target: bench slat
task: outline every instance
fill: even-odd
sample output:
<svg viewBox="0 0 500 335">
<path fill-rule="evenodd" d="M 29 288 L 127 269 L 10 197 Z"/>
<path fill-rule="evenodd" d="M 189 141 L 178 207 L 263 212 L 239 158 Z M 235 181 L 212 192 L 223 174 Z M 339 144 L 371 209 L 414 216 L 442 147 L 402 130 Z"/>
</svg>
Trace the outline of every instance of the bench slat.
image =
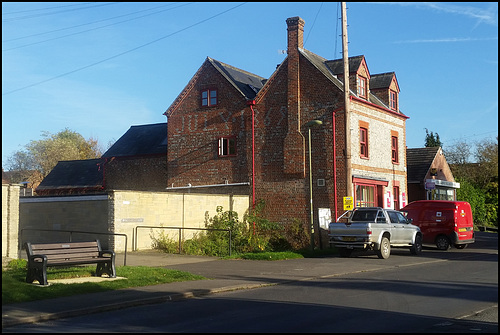
<svg viewBox="0 0 500 335">
<path fill-rule="evenodd" d="M 83 253 L 67 254 L 63 254 L 49 255 L 51 256 L 45 255 L 50 263 L 51 260 L 68 259 L 89 258 L 91 258 L 99 257 L 99 252 L 91 252 L 89 253 Z"/>
<path fill-rule="evenodd" d="M 69 248 L 90 247 L 97 247 L 98 245 L 96 241 L 92 241 L 94 242 L 73 242 L 63 243 L 41 244 L 31 244 L 31 247 L 33 251 L 43 249 L 54 249 Z"/>
<path fill-rule="evenodd" d="M 99 248 L 76 248 L 74 249 L 41 249 L 34 251 L 33 252 L 34 255 L 44 254 L 48 256 L 51 255 L 66 254 L 71 255 L 69 254 L 83 253 L 90 252 L 88 253 L 95 252 L 99 252 Z"/>
</svg>

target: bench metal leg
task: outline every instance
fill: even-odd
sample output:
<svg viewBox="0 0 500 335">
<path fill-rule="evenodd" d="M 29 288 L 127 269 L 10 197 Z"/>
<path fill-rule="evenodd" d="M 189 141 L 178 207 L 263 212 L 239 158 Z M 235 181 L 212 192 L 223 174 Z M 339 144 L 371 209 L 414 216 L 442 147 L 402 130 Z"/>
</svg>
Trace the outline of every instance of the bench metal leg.
<svg viewBox="0 0 500 335">
<path fill-rule="evenodd" d="M 46 270 L 46 266 L 45 262 L 40 264 L 29 264 L 27 273 L 26 280 L 27 283 L 31 283 L 35 280 L 37 280 L 40 284 L 41 285 L 48 285 L 47 278 Z"/>
<path fill-rule="evenodd" d="M 98 263 L 96 269 L 96 276 L 101 277 L 105 272 L 111 278 L 116 278 L 115 264 L 114 259 L 113 259 L 108 262 Z"/>
</svg>

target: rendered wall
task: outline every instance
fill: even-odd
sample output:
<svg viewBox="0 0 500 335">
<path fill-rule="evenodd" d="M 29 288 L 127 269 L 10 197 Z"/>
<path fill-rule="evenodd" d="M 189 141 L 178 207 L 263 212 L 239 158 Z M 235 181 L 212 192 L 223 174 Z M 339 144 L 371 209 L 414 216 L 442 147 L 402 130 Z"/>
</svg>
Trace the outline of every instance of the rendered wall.
<svg viewBox="0 0 500 335">
<path fill-rule="evenodd" d="M 128 251 L 132 251 L 136 245 L 139 250 L 151 249 L 152 245 L 151 235 L 159 236 L 160 231 L 167 232 L 174 240 L 178 240 L 178 229 L 171 230 L 143 228 L 138 229 L 137 240 L 134 235 L 137 226 L 151 226 L 197 228 L 205 228 L 205 216 L 213 217 L 216 213 L 217 206 L 222 206 L 224 210 L 232 210 L 237 212 L 241 220 L 249 207 L 249 196 L 176 193 L 128 191 L 111 191 L 107 195 L 42 197 L 21 198 L 19 208 L 19 235 L 23 231 L 18 244 L 12 250 L 13 258 L 17 258 L 17 250 L 26 242 L 48 243 L 53 242 L 76 241 L 99 239 L 103 249 L 110 249 L 116 252 L 124 252 L 126 243 Z M 64 230 L 87 232 L 125 234 L 127 237 L 114 235 L 79 233 L 69 233 Z M 187 239 L 200 230 L 183 230 L 182 238 Z M 24 249 L 20 254 L 23 259 L 26 255 Z M 3 227 L 2 239 L 9 235 L 4 233 Z M 2 249 L 8 244 L 3 240 Z M 6 193 L 3 188 L 3 202 Z M 13 233 L 17 234 L 17 228 Z M 14 198 L 19 199 L 18 195 Z"/>
<path fill-rule="evenodd" d="M 17 258 L 18 235 L 19 219 L 19 195 L 20 187 L 16 185 L 2 184 L 2 257 Z"/>
</svg>

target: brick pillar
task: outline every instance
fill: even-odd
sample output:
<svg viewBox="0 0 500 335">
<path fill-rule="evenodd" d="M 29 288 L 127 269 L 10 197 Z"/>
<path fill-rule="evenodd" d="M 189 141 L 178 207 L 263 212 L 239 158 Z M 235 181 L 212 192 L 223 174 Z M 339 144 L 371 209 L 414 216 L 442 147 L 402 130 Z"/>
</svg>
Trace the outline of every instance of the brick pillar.
<svg viewBox="0 0 500 335">
<path fill-rule="evenodd" d="M 300 132 L 300 82 L 299 53 L 298 48 L 303 48 L 303 35 L 305 22 L 299 17 L 293 17 L 286 20 L 288 27 L 288 100 L 287 104 L 288 120 L 288 132 L 285 138 L 284 145 L 284 173 L 297 175 L 301 178 L 305 178 L 305 138 Z"/>
</svg>

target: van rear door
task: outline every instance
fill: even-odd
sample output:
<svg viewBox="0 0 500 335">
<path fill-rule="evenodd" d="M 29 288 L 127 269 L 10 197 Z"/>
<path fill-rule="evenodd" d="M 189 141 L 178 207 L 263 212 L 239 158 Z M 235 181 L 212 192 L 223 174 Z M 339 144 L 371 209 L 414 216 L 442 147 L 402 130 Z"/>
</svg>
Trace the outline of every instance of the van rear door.
<svg viewBox="0 0 500 335">
<path fill-rule="evenodd" d="M 469 203 L 465 202 L 457 202 L 457 206 L 455 216 L 456 214 L 455 223 L 455 231 L 458 236 L 458 241 L 470 240 L 474 238 L 473 225 L 473 221 L 471 208 Z"/>
</svg>

